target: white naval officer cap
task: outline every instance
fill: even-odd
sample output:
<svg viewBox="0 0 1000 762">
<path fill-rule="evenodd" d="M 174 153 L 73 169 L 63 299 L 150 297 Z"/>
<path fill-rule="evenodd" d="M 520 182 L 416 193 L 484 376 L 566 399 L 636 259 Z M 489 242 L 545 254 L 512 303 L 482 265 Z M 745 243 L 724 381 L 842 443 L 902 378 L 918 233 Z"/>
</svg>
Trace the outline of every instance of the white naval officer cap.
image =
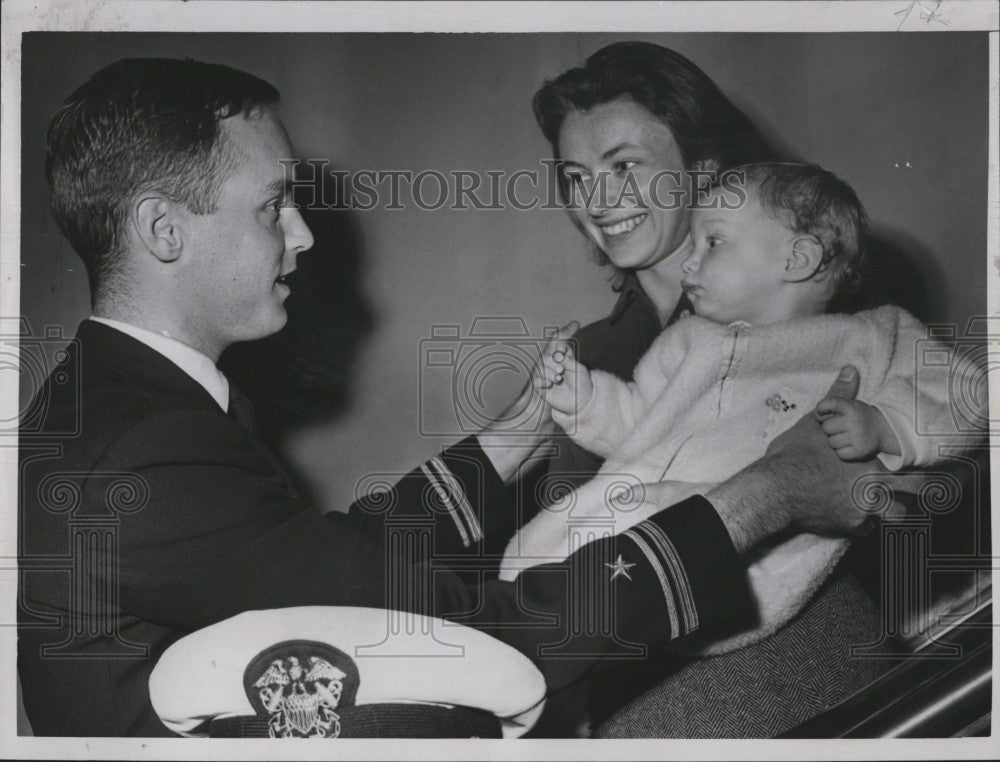
<svg viewBox="0 0 1000 762">
<path fill-rule="evenodd" d="M 311 606 L 246 612 L 194 632 L 171 645 L 157 663 L 149 679 L 150 699 L 165 727 L 183 736 L 254 737 L 518 737 L 529 730 L 542 712 L 546 688 L 543 676 L 525 655 L 485 633 L 436 618 L 374 608 Z"/>
</svg>

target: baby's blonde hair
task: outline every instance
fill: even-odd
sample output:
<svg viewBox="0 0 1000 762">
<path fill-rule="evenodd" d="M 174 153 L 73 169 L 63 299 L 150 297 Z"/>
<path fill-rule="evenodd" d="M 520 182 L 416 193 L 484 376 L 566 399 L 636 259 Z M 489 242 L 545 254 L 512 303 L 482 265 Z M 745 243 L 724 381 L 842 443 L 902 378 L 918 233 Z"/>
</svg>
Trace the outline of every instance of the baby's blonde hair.
<svg viewBox="0 0 1000 762">
<path fill-rule="evenodd" d="M 754 190 L 764 212 L 796 233 L 813 235 L 822 246 L 822 258 L 816 274 L 830 270 L 835 279 L 835 292 L 857 289 L 861 282 L 869 220 L 867 213 L 851 186 L 822 167 L 810 164 L 778 162 L 761 162 L 738 166 L 724 173 L 720 179 L 723 184 L 730 184 L 734 175 L 738 178 L 738 185 Z"/>
</svg>

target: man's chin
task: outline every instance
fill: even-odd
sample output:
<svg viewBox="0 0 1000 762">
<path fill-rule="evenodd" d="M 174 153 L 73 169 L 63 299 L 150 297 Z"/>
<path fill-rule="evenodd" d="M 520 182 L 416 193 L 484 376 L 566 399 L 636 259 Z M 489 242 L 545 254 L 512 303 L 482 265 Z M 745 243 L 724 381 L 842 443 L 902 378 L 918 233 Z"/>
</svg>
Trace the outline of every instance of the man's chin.
<svg viewBox="0 0 1000 762">
<path fill-rule="evenodd" d="M 248 331 L 236 341 L 243 342 L 247 342 L 254 341 L 266 338 L 275 334 L 282 330 L 287 323 L 287 313 L 281 305 L 277 311 L 255 325 L 247 324 Z"/>
<path fill-rule="evenodd" d="M 272 320 L 268 331 L 264 336 L 276 334 L 283 329 L 287 324 L 288 320 L 287 313 L 283 307 L 280 307 L 280 313 Z"/>
</svg>

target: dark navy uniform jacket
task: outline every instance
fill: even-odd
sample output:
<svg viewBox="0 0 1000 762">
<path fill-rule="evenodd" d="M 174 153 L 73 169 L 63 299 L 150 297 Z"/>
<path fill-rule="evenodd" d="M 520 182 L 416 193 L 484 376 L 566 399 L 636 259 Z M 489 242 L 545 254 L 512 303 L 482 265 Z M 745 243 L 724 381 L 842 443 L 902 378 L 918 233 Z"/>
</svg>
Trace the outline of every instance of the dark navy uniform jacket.
<svg viewBox="0 0 1000 762">
<path fill-rule="evenodd" d="M 721 520 L 707 502 L 697 497 L 636 527 L 632 537 L 605 538 L 585 546 L 564 563 L 524 571 L 516 582 L 468 582 L 481 557 L 501 555 L 518 522 L 515 500 L 473 438 L 457 444 L 382 491 L 360 499 L 347 511 L 322 515 L 298 496 L 255 434 L 223 411 L 202 387 L 162 355 L 113 328 L 86 320 L 69 348 L 68 360 L 51 375 L 23 416 L 20 442 L 18 666 L 27 713 L 36 735 L 170 735 L 151 709 L 146 682 L 159 655 L 181 636 L 244 611 L 307 605 L 380 606 L 449 617 L 483 630 L 516 647 L 536 662 L 552 688 L 567 684 L 610 657 L 640 658 L 649 647 L 740 613 L 748 604 L 744 571 Z"/>
</svg>

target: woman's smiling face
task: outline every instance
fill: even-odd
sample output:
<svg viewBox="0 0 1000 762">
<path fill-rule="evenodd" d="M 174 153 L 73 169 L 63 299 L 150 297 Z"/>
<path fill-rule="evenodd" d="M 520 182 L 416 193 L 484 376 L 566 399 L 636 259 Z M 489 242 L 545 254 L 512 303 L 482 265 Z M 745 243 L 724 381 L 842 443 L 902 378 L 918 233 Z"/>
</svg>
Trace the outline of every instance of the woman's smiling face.
<svg viewBox="0 0 1000 762">
<path fill-rule="evenodd" d="M 680 150 L 669 128 L 650 112 L 625 96 L 591 108 L 568 112 L 560 128 L 558 144 L 564 173 L 568 182 L 567 206 L 578 224 L 615 266 L 621 269 L 638 270 L 653 267 L 679 248 L 689 233 L 688 215 L 689 186 Z"/>
</svg>

